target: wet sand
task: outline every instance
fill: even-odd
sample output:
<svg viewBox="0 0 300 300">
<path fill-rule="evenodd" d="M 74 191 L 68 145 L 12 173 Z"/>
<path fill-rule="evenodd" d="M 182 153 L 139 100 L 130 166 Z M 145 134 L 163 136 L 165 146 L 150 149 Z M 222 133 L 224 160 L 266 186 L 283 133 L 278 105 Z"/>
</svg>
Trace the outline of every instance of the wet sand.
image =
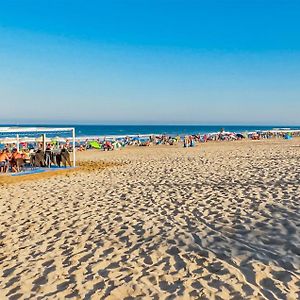
<svg viewBox="0 0 300 300">
<path fill-rule="evenodd" d="M 176 146 L 134 147 L 112 152 L 90 151 L 78 154 L 81 163 L 92 167 L 82 171 L 0 186 L 0 299 L 215 299 L 296 299 L 300 297 L 300 211 L 299 206 L 300 184 L 300 139 L 289 141 L 279 140 L 211 143 L 188 149 Z"/>
</svg>

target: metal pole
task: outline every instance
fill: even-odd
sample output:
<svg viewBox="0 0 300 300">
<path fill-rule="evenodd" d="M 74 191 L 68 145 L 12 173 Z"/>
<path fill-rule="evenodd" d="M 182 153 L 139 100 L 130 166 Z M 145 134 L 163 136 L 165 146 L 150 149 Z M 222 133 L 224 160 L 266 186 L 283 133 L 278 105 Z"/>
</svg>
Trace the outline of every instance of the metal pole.
<svg viewBox="0 0 300 300">
<path fill-rule="evenodd" d="M 44 134 L 42 135 L 43 139 L 43 150 L 45 153 L 46 149 L 46 134 Z"/>
<path fill-rule="evenodd" d="M 75 128 L 73 128 L 72 131 L 72 136 L 73 144 L 72 142 L 73 154 L 73 167 L 77 166 L 76 165 L 76 157 L 75 150 L 76 152 L 75 143 Z"/>
<path fill-rule="evenodd" d="M 20 147 L 19 134 L 16 135 L 17 143 L 17 151 L 19 152 L 20 151 Z"/>
</svg>

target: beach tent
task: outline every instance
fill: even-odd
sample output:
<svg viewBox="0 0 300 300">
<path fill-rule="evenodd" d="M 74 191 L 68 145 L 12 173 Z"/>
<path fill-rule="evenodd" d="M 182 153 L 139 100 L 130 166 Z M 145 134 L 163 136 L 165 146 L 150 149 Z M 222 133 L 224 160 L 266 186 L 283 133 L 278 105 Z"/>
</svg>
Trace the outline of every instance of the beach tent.
<svg viewBox="0 0 300 300">
<path fill-rule="evenodd" d="M 50 127 L 52 128 L 40 127 L 18 127 L 15 126 L 11 127 L 0 127 L 0 144 L 12 143 L 16 144 L 17 151 L 20 149 L 20 143 L 24 142 L 29 143 L 33 143 L 42 142 L 44 150 L 46 147 L 46 143 L 51 142 L 51 138 L 55 137 L 55 135 L 60 134 L 65 135 L 70 134 L 69 138 L 72 140 L 72 145 L 73 167 L 77 166 L 76 165 L 75 136 L 75 128 L 66 128 L 64 127 L 60 128 L 56 128 Z"/>
<path fill-rule="evenodd" d="M 284 137 L 284 139 L 288 140 L 292 140 L 292 135 L 289 133 L 287 133 Z"/>
<path fill-rule="evenodd" d="M 96 141 L 93 141 L 89 142 L 89 144 L 92 148 L 96 149 L 100 149 L 103 147 Z"/>
<path fill-rule="evenodd" d="M 244 138 L 248 138 L 248 132 L 246 131 L 242 133 L 242 134 Z"/>
</svg>

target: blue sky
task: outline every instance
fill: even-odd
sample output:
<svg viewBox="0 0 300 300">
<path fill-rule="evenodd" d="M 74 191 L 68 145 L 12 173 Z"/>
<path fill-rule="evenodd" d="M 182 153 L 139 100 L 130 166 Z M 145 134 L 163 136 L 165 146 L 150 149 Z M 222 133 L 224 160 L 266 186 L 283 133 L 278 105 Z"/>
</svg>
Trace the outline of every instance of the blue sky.
<svg viewBox="0 0 300 300">
<path fill-rule="evenodd" d="M 108 1 L 44 0 L 0 1 L 0 96 L 1 102 L 0 123 L 19 123 L 26 122 L 58 123 L 167 124 L 300 124 L 300 1 L 278 0 L 219 0 L 205 1 L 197 0 L 112 0 Z"/>
</svg>

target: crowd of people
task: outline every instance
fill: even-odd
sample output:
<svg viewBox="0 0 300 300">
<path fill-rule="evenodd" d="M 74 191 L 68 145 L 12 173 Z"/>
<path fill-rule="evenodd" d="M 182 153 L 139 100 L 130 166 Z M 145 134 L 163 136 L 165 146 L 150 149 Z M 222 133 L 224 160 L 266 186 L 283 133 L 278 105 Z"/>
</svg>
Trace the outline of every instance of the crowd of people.
<svg viewBox="0 0 300 300">
<path fill-rule="evenodd" d="M 5 173 L 9 171 L 14 172 L 19 172 L 21 167 L 24 163 L 25 162 L 30 160 L 29 152 L 25 151 L 26 150 L 19 151 L 15 148 L 14 147 L 11 151 L 7 148 L 6 148 L 1 151 L 0 156 L 0 172 L 1 172 Z"/>
<path fill-rule="evenodd" d="M 274 138 L 285 138 L 290 139 L 293 137 L 300 136 L 300 131 L 289 132 L 271 131 L 244 133 L 235 133 L 222 131 L 210 134 L 202 134 L 187 135 L 183 137 L 166 135 L 159 135 L 128 137 L 109 139 L 104 138 L 103 140 L 98 139 L 78 141 L 76 144 L 77 151 L 84 151 L 92 148 L 107 151 L 119 149 L 127 146 L 174 145 L 182 141 L 184 147 L 194 147 L 198 143 L 205 143 L 211 141 L 232 141 L 244 139 L 249 139 L 256 140 Z M 20 143 L 21 150 L 17 149 L 16 144 L 8 145 L 0 152 L 0 172 L 18 172 L 27 164 L 31 167 L 51 167 L 53 164 L 57 166 L 71 164 L 69 152 L 72 148 L 67 138 L 64 143 L 52 142 L 45 145 L 41 143 L 34 146 L 26 143 Z"/>
<path fill-rule="evenodd" d="M 89 150 L 87 149 L 93 148 L 101 150 L 108 151 L 119 149 L 128 146 L 132 146 L 134 145 L 139 146 L 162 145 L 174 145 L 183 142 L 183 147 L 194 147 L 198 143 L 205 143 L 211 141 L 233 141 L 245 139 L 258 140 L 262 139 L 277 138 L 284 138 L 287 136 L 291 137 L 300 136 L 300 132 L 285 133 L 281 132 L 262 132 L 240 133 L 226 132 L 221 130 L 221 131 L 217 133 L 205 134 L 199 134 L 187 135 L 183 137 L 178 136 L 162 135 L 158 135 L 129 137 L 104 139 L 95 139 L 91 140 L 87 139 L 84 141 L 79 142 L 79 146 L 76 148 L 80 151 Z"/>
<path fill-rule="evenodd" d="M 26 166 L 30 168 L 42 167 L 46 167 L 50 168 L 54 165 L 60 167 L 62 164 L 65 168 L 67 165 L 71 166 L 71 162 L 69 149 L 69 145 L 66 143 L 60 147 L 56 144 L 52 143 L 47 144 L 44 151 L 43 146 L 44 145 L 40 144 L 35 148 L 30 147 L 25 143 L 20 143 L 21 149 L 20 151 L 15 144 L 10 145 L 6 145 L 4 149 L 0 150 L 0 173 L 4 173 L 11 172 L 15 173 L 24 170 Z"/>
</svg>

